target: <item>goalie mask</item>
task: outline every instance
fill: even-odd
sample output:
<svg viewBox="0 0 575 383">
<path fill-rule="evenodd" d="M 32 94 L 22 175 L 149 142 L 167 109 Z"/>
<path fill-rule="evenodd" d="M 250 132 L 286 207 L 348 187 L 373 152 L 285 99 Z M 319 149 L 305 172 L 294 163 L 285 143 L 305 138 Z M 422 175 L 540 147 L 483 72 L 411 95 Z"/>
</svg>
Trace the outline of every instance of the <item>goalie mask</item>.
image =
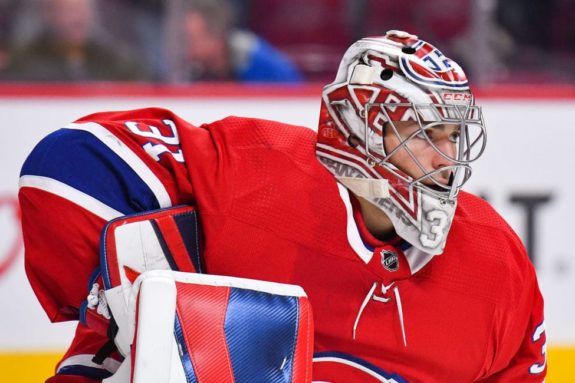
<svg viewBox="0 0 575 383">
<path fill-rule="evenodd" d="M 406 32 L 390 31 L 385 36 L 365 38 L 353 44 L 346 52 L 341 62 L 335 81 L 324 88 L 318 134 L 317 157 L 340 182 L 357 195 L 368 200 L 386 213 L 391 220 L 398 235 L 425 253 L 438 254 L 442 252 L 455 211 L 458 192 L 471 175 L 470 163 L 478 158 L 484 150 L 486 136 L 480 107 L 476 106 L 465 75 L 461 67 L 430 44 Z"/>
</svg>

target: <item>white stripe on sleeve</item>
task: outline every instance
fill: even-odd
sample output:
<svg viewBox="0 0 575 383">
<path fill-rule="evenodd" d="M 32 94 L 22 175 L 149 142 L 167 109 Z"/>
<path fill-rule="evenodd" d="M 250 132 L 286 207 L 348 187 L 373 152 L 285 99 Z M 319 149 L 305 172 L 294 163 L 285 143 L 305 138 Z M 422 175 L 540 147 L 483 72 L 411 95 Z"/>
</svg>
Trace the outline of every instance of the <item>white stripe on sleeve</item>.
<svg viewBox="0 0 575 383">
<path fill-rule="evenodd" d="M 19 188 L 27 187 L 39 189 L 61 197 L 87 210 L 105 220 L 108 221 L 123 215 L 122 213 L 114 209 L 91 196 L 57 180 L 48 177 L 29 175 L 25 175 L 20 178 L 19 183 Z"/>
</svg>

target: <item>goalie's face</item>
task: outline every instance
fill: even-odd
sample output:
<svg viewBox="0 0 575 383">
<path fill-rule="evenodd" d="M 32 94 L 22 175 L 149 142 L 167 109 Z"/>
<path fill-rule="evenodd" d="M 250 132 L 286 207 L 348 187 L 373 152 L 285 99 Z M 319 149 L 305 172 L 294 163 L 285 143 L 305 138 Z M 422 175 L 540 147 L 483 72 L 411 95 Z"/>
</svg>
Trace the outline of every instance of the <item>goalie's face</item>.
<svg viewBox="0 0 575 383">
<path fill-rule="evenodd" d="M 485 147 L 485 131 L 480 110 L 477 106 L 443 105 L 430 104 L 426 105 L 404 104 L 367 104 L 363 114 L 365 119 L 365 149 L 371 162 L 391 172 L 389 176 L 385 176 L 394 188 L 406 188 L 410 190 L 415 187 L 442 200 L 455 201 L 458 191 L 471 175 L 470 163 L 477 159 L 482 153 Z"/>
<path fill-rule="evenodd" d="M 438 124 L 422 130 L 417 122 L 411 121 L 397 121 L 386 129 L 383 139 L 386 153 L 389 153 L 388 161 L 415 180 L 420 180 L 424 184 L 433 188 L 448 187 L 451 181 L 457 155 L 460 132 L 460 126 L 455 124 Z"/>
</svg>

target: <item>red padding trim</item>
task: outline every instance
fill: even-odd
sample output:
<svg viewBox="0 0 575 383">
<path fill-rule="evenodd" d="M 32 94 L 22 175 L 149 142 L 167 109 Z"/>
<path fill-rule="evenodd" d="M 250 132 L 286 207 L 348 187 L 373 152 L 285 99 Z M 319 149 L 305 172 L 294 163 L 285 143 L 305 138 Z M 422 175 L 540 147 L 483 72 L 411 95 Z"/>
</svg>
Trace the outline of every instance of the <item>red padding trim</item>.
<svg viewBox="0 0 575 383">
<path fill-rule="evenodd" d="M 299 297 L 299 316 L 300 316 L 295 353 L 293 365 L 293 382 L 310 382 L 312 378 L 312 370 L 314 331 L 312 311 L 309 301 L 306 297 Z"/>
<path fill-rule="evenodd" d="M 179 271 L 186 272 L 197 272 L 190 258 L 177 226 L 172 215 L 169 216 L 164 216 L 156 219 L 156 221 L 164 239 L 177 266 Z"/>
<path fill-rule="evenodd" d="M 176 282 L 177 292 L 177 310 L 181 323 L 186 343 L 198 382 L 205 383 L 219 383 L 224 382 L 235 383 L 233 372 L 224 330 L 224 325 L 230 292 L 230 288 L 180 283 Z"/>
</svg>

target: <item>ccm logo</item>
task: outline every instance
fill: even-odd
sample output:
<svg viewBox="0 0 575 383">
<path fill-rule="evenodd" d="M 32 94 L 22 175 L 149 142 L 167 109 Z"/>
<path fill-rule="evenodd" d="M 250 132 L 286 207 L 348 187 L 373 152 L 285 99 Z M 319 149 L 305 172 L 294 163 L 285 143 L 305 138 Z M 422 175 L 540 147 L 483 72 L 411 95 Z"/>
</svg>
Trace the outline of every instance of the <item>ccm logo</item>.
<svg viewBox="0 0 575 383">
<path fill-rule="evenodd" d="M 444 100 L 449 101 L 471 101 L 472 99 L 470 94 L 464 93 L 443 93 L 443 96 Z"/>
</svg>

